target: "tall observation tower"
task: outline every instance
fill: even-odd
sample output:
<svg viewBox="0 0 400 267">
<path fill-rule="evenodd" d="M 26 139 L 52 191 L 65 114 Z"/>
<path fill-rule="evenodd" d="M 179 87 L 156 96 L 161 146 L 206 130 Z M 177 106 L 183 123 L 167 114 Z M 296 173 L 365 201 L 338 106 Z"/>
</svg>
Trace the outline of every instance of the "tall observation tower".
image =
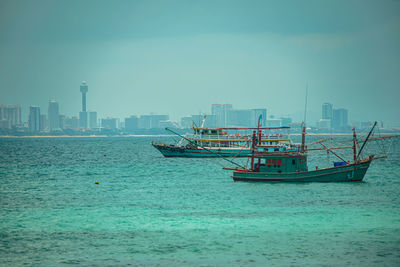
<svg viewBox="0 0 400 267">
<path fill-rule="evenodd" d="M 88 87 L 86 83 L 86 81 L 82 81 L 81 85 L 80 86 L 80 91 L 82 94 L 82 110 L 79 114 L 79 126 L 82 128 L 86 128 L 88 127 L 87 120 L 88 122 L 88 117 L 86 109 L 86 94 L 88 91 Z"/>
<path fill-rule="evenodd" d="M 88 87 L 86 83 L 86 81 L 85 82 L 84 80 L 80 86 L 80 91 L 82 94 L 82 111 L 85 112 L 86 112 L 86 94 L 88 91 Z"/>
</svg>

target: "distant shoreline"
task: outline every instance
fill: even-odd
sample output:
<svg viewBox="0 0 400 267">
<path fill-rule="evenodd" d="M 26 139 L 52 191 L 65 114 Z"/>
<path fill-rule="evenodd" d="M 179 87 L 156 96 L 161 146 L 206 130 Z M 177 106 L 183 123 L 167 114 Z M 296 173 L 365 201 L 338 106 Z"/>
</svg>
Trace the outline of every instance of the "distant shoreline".
<svg viewBox="0 0 400 267">
<path fill-rule="evenodd" d="M 125 135 L 41 135 L 23 136 L 3 135 L 5 136 L 0 135 L 0 139 L 3 138 L 3 139 L 16 138 L 39 138 L 37 139 L 44 138 L 111 138 L 109 137 L 114 138 L 133 137 L 137 138 L 146 137 L 172 137 L 177 135 L 167 134 L 162 134 L 150 135 L 152 134 L 144 135 L 127 134 Z M 326 135 L 335 136 L 345 136 L 354 135 L 351 133 L 309 133 L 306 135 L 311 136 L 328 136 Z M 382 132 L 384 133 L 380 133 L 380 135 L 400 135 L 400 132 L 387 132 L 389 133 Z M 294 134 L 290 134 L 290 136 L 301 136 L 301 133 L 292 133 Z"/>
</svg>

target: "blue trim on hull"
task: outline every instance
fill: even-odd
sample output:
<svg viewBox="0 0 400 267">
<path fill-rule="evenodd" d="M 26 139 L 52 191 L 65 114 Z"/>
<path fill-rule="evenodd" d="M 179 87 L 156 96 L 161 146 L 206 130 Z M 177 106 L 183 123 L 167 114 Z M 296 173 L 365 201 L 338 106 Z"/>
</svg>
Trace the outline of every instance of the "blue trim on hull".
<svg viewBox="0 0 400 267">
<path fill-rule="evenodd" d="M 229 151 L 223 151 L 223 149 L 219 150 L 211 150 L 214 152 L 210 152 L 203 149 L 194 149 L 181 147 L 177 147 L 151 144 L 162 153 L 164 157 L 182 157 L 195 158 L 202 157 L 200 158 L 223 157 L 249 157 L 252 153 L 251 149 L 241 149 L 235 150 L 229 149 Z"/>
</svg>

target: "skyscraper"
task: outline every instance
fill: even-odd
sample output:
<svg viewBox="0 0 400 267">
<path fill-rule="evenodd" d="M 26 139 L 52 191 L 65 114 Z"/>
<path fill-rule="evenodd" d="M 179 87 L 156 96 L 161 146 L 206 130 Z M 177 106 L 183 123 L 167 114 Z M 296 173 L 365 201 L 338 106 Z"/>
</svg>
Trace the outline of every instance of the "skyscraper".
<svg viewBox="0 0 400 267">
<path fill-rule="evenodd" d="M 11 128 L 13 126 L 22 124 L 21 123 L 21 109 L 19 105 L 10 106 L 2 105 L 0 107 L 0 121 L 3 121 L 5 125 L 7 125 L 6 129 L 7 128 Z"/>
<path fill-rule="evenodd" d="M 212 104 L 212 115 L 216 115 L 216 126 L 219 127 L 226 127 L 228 122 L 228 114 L 231 109 L 232 111 L 232 104 Z"/>
<path fill-rule="evenodd" d="M 80 91 L 82 94 L 82 110 L 79 114 L 79 126 L 82 128 L 87 128 L 88 126 L 88 115 L 86 109 L 86 94 L 88 91 L 88 87 L 85 80 L 84 80 L 80 86 Z"/>
<path fill-rule="evenodd" d="M 94 129 L 98 127 L 97 122 L 97 112 L 93 111 L 91 111 L 87 114 L 89 114 L 89 128 Z"/>
<path fill-rule="evenodd" d="M 322 119 L 327 120 L 325 119 L 329 119 L 332 120 L 333 114 L 333 105 L 329 103 L 324 103 L 322 106 Z"/>
<path fill-rule="evenodd" d="M 342 109 L 333 109 L 332 123 L 332 127 L 337 130 L 346 130 L 346 129 L 348 126 L 348 110 L 346 109 L 340 108 Z"/>
<path fill-rule="evenodd" d="M 40 107 L 36 106 L 30 106 L 29 121 L 29 129 L 31 132 L 35 132 L 40 131 L 41 127 L 40 126 L 40 117 L 41 119 L 40 112 Z"/>
<path fill-rule="evenodd" d="M 117 129 L 118 123 L 118 119 L 116 118 L 104 118 L 102 119 L 101 120 L 101 127 L 103 127 L 105 129 Z"/>
<path fill-rule="evenodd" d="M 125 118 L 125 129 L 128 131 L 135 130 L 139 128 L 139 118 L 136 116 L 131 116 L 127 118 Z"/>
<path fill-rule="evenodd" d="M 59 115 L 59 127 L 60 129 L 64 129 L 65 127 L 65 122 L 66 116 L 64 115 Z"/>
<path fill-rule="evenodd" d="M 226 122 L 224 127 L 228 126 L 231 127 L 249 127 L 253 118 L 253 111 L 249 109 L 232 109 L 228 111 L 228 114 Z M 251 125 L 254 127 L 257 125 Z"/>
<path fill-rule="evenodd" d="M 160 122 L 169 120 L 169 115 L 141 115 L 141 117 L 139 119 L 139 128 L 146 129 L 154 129 L 161 128 L 160 126 Z"/>
<path fill-rule="evenodd" d="M 49 130 L 52 131 L 60 128 L 59 125 L 59 107 L 58 103 L 54 100 L 50 100 L 49 102 L 48 111 L 48 116 Z"/>
<path fill-rule="evenodd" d="M 47 127 L 47 118 L 46 114 L 41 114 L 40 117 L 40 130 L 45 130 Z"/>
</svg>

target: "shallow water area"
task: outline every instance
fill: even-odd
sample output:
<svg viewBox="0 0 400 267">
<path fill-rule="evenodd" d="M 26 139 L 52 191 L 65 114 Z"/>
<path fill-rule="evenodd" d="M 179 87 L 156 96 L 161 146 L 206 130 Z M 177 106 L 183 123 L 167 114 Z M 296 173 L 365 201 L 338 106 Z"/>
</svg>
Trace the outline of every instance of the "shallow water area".
<svg viewBox="0 0 400 267">
<path fill-rule="evenodd" d="M 149 144 L 154 137 L 95 138 L 0 138 L 0 265 L 129 265 L 200 265 L 204 266 L 253 265 L 289 266 L 293 265 L 360 266 L 398 266 L 400 262 L 400 152 L 397 146 L 388 159 L 374 160 L 363 182 L 343 183 L 271 183 L 233 182 L 231 172 L 221 169 L 226 162 L 216 159 L 165 158 Z M 327 161 L 318 156 L 311 156 L 309 166 L 323 166 Z M 159 137 L 167 142 L 169 137 Z"/>
</svg>

